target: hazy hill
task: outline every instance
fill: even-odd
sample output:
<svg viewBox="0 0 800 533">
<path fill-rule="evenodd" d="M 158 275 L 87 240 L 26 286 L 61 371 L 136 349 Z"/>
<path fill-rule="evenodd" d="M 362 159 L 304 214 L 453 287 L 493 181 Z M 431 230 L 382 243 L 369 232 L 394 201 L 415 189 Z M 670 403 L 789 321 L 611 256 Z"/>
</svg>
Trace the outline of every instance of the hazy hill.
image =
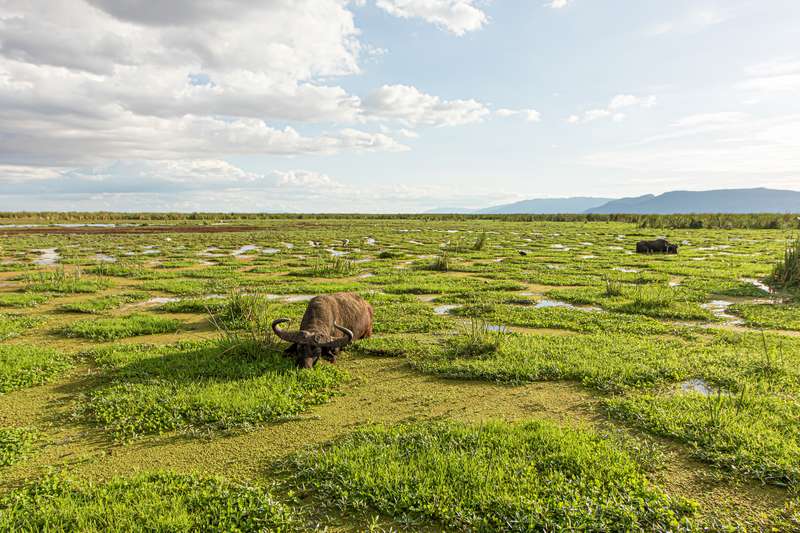
<svg viewBox="0 0 800 533">
<path fill-rule="evenodd" d="M 528 214 L 581 213 L 591 208 L 600 206 L 609 202 L 610 198 L 578 197 L 569 198 L 533 199 L 479 209 L 449 208 L 437 208 L 426 213 L 448 214 L 453 213 L 489 214 Z"/>
<path fill-rule="evenodd" d="M 800 213 L 800 191 L 780 190 L 761 188 L 750 189 L 725 189 L 705 191 L 674 191 L 657 195 L 649 194 L 637 197 L 614 199 L 590 197 L 579 197 L 544 199 L 533 199 L 479 209 L 471 209 L 454 207 L 438 208 L 427 212 L 442 214 L 529 214 L 582 213 L 607 214 L 617 213 L 636 214 L 734 213 Z"/>
<path fill-rule="evenodd" d="M 603 205 L 587 209 L 587 213 L 608 214 L 613 213 L 652 214 L 710 213 L 783 213 L 800 212 L 800 192 L 796 191 L 755 188 L 751 189 L 728 189 L 704 191 L 672 191 L 657 196 L 647 195 L 635 198 L 627 198 L 611 201 Z"/>
</svg>

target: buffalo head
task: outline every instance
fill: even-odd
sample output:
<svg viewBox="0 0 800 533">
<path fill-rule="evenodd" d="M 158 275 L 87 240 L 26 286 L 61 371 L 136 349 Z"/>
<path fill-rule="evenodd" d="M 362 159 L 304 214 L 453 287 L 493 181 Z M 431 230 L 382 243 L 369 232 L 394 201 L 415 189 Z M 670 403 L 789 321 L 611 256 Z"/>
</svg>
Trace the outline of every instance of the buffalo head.
<svg viewBox="0 0 800 533">
<path fill-rule="evenodd" d="M 297 366 L 306 369 L 313 368 L 321 356 L 329 356 L 353 341 L 354 335 L 351 330 L 334 323 L 334 327 L 344 335 L 340 338 L 330 339 L 328 334 L 301 330 L 294 332 L 285 331 L 278 326 L 283 323 L 290 322 L 289 318 L 281 318 L 273 321 L 272 330 L 281 339 L 292 344 L 292 348 Z"/>
</svg>

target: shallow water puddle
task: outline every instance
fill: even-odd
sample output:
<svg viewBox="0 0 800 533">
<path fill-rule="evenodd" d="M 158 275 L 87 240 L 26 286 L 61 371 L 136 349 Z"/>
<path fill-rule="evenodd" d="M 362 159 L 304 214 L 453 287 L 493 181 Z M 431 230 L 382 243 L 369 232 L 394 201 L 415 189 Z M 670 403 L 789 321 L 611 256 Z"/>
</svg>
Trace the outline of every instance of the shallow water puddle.
<svg viewBox="0 0 800 533">
<path fill-rule="evenodd" d="M 728 308 L 734 303 L 726 300 L 713 300 L 700 306 L 712 312 L 715 316 L 724 320 L 729 324 L 734 325 L 742 324 L 743 320 L 736 316 L 732 315 L 727 312 Z"/>
<path fill-rule="evenodd" d="M 239 256 L 244 255 L 251 251 L 258 250 L 258 246 L 254 245 L 250 244 L 252 245 L 245 245 L 236 250 L 231 253 L 231 255 L 235 256 Z"/>
<path fill-rule="evenodd" d="M 534 308 L 563 308 L 572 309 L 589 312 L 598 312 L 602 310 L 596 307 L 587 307 L 577 306 L 573 304 L 566 302 L 556 300 L 544 299 L 537 302 L 534 306 Z"/>
<path fill-rule="evenodd" d="M 697 378 L 689 379 L 679 383 L 681 391 L 686 392 L 692 392 L 701 394 L 707 396 L 714 394 L 715 390 L 705 380 Z"/>
<path fill-rule="evenodd" d="M 117 260 L 115 257 L 105 254 L 101 253 L 97 253 L 94 257 L 95 260 L 101 262 L 106 262 L 110 263 L 117 262 Z"/>
<path fill-rule="evenodd" d="M 295 303 L 300 302 L 309 301 L 317 295 L 303 294 L 299 294 L 297 295 L 292 295 L 279 297 L 288 303 Z"/>
<path fill-rule="evenodd" d="M 59 261 L 60 255 L 55 248 L 50 248 L 48 249 L 42 249 L 34 250 L 32 251 L 40 253 L 40 257 L 33 260 L 34 264 L 42 266 L 54 265 Z"/>
<path fill-rule="evenodd" d="M 641 271 L 639 270 L 634 268 L 618 267 L 614 267 L 613 270 L 625 273 L 638 273 Z"/>
<path fill-rule="evenodd" d="M 433 311 L 435 315 L 444 315 L 449 314 L 451 310 L 456 309 L 463 306 L 459 304 L 446 304 L 444 305 L 440 305 L 435 307 Z"/>
<path fill-rule="evenodd" d="M 771 288 L 761 281 L 756 279 L 747 278 L 743 278 L 742 281 L 744 282 L 749 283 L 762 290 L 769 293 L 770 291 L 771 293 Z"/>
<path fill-rule="evenodd" d="M 329 252 L 331 256 L 336 257 L 343 256 L 349 254 L 350 252 L 343 251 L 339 251 L 332 248 L 328 248 L 325 250 Z"/>
</svg>

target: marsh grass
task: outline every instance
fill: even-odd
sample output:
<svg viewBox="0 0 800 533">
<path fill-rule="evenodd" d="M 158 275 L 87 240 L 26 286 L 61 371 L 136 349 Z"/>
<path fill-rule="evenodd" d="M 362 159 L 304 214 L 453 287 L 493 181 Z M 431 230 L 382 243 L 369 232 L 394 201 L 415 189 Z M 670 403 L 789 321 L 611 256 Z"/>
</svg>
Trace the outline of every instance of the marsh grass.
<svg viewBox="0 0 800 533">
<path fill-rule="evenodd" d="M 486 231 L 482 231 L 478 236 L 475 242 L 472 247 L 472 251 L 482 251 L 485 247 L 488 241 L 488 235 Z"/>
<path fill-rule="evenodd" d="M 697 457 L 726 469 L 740 476 L 755 478 L 764 482 L 782 485 L 796 485 L 800 478 L 800 444 L 797 439 L 800 429 L 800 408 L 792 401 L 775 396 L 748 394 L 729 395 L 720 391 L 707 397 L 697 393 L 669 394 L 644 394 L 606 400 L 606 406 L 610 415 L 658 434 L 678 439 L 691 445 Z"/>
<path fill-rule="evenodd" d="M 800 235 L 793 240 L 787 243 L 783 259 L 776 264 L 768 281 L 769 285 L 776 288 L 800 288 Z"/>
<path fill-rule="evenodd" d="M 633 459 L 601 437 L 587 431 L 561 428 L 549 422 L 533 421 L 521 424 L 493 422 L 477 426 L 450 422 L 389 426 L 371 426 L 342 437 L 321 450 L 313 449 L 298 454 L 288 460 L 287 467 L 299 485 L 313 489 L 320 501 L 346 512 L 385 514 L 413 529 L 425 525 L 463 531 L 543 531 L 558 530 L 568 524 L 570 529 L 585 531 L 676 530 L 690 527 L 696 505 L 687 500 L 671 498 L 648 482 Z"/>
<path fill-rule="evenodd" d="M 100 365 L 111 372 L 111 383 L 89 394 L 83 411 L 117 440 L 124 441 L 147 434 L 155 434 L 178 430 L 186 431 L 199 429 L 222 430 L 248 429 L 265 423 L 289 419 L 331 398 L 348 375 L 333 365 L 319 365 L 312 370 L 300 370 L 280 352 L 266 349 L 263 344 L 249 345 L 240 341 L 233 342 L 223 341 L 188 342 L 164 346 L 138 345 L 123 345 L 94 350 L 88 354 Z"/>
<path fill-rule="evenodd" d="M 403 303 L 386 303 L 375 308 L 374 332 L 378 334 L 391 333 L 429 333 L 443 331 L 454 327 L 453 321 L 444 316 L 436 315 L 431 306 L 418 302 L 407 302 Z"/>
<path fill-rule="evenodd" d="M 800 305 L 794 304 L 751 304 L 743 303 L 733 305 L 728 308 L 731 313 L 743 318 L 746 324 L 751 327 L 790 330 L 800 331 Z"/>
<path fill-rule="evenodd" d="M 11 344 L 0 344 L 0 393 L 1 393 L 50 382 L 61 374 L 72 365 L 70 358 L 61 353 L 54 350 L 29 345 Z"/>
<path fill-rule="evenodd" d="M 37 439 L 38 433 L 35 429 L 23 427 L 0 427 L 0 467 L 9 466 L 18 462 L 30 454 Z"/>
<path fill-rule="evenodd" d="M 300 521 L 292 510 L 279 502 L 265 488 L 234 483 L 221 478 L 197 474 L 182 474 L 166 472 L 136 474 L 130 477 L 117 477 L 99 484 L 72 479 L 64 475 L 51 475 L 0 496 L 0 529 L 7 531 L 231 531 L 300 531 Z"/>
<path fill-rule="evenodd" d="M 461 324 L 457 335 L 451 337 L 446 340 L 446 353 L 449 358 L 484 358 L 492 356 L 501 349 L 504 333 L 500 327 L 492 328 L 484 319 L 472 318 L 464 324 Z"/>
<path fill-rule="evenodd" d="M 58 311 L 89 314 L 98 314 L 115 309 L 125 304 L 141 300 L 147 297 L 147 293 L 139 292 L 127 293 L 106 296 L 63 304 L 58 307 Z"/>
<path fill-rule="evenodd" d="M 67 337 L 76 337 L 99 341 L 109 341 L 136 336 L 177 332 L 183 323 L 179 320 L 150 314 L 139 313 L 125 316 L 94 319 L 87 319 L 76 321 L 61 328 L 61 333 Z"/>
<path fill-rule="evenodd" d="M 0 307 L 27 308 L 33 308 L 45 303 L 49 300 L 49 296 L 42 294 L 24 292 L 26 293 L 6 293 L 0 294 Z"/>
<path fill-rule="evenodd" d="M 618 297 L 623 295 L 623 287 L 622 283 L 616 280 L 607 277 L 605 280 L 605 296 L 610 297 Z"/>
<path fill-rule="evenodd" d="M 111 282 L 103 278 L 84 277 L 79 269 L 67 272 L 62 268 L 56 270 L 39 272 L 28 273 L 21 278 L 25 285 L 25 290 L 31 292 L 48 292 L 65 294 L 86 293 L 98 292 L 111 286 Z"/>
<path fill-rule="evenodd" d="M 0 341 L 18 336 L 38 326 L 44 322 L 43 318 L 36 316 L 8 314 L 0 314 Z"/>
<path fill-rule="evenodd" d="M 181 296 L 197 296 L 205 294 L 215 294 L 226 293 L 239 285 L 239 280 L 235 279 L 178 279 L 164 279 L 147 281 L 141 284 L 140 288 L 144 290 L 164 292 Z"/>
</svg>

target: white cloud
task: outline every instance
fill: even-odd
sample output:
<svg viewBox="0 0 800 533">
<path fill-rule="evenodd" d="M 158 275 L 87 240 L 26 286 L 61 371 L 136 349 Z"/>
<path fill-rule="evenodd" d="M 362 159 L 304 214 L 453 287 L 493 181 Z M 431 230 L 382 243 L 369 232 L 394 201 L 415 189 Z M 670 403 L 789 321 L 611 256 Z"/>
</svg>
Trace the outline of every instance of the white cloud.
<svg viewBox="0 0 800 533">
<path fill-rule="evenodd" d="M 800 93 L 800 59 L 781 58 L 748 67 L 745 71 L 748 78 L 735 85 L 738 89 L 757 94 L 788 93 Z"/>
<path fill-rule="evenodd" d="M 551 0 L 544 6 L 549 7 L 554 9 L 558 9 L 565 8 L 569 4 L 569 0 Z"/>
<path fill-rule="evenodd" d="M 791 115 L 778 118 L 764 119 L 751 117 L 743 113 L 725 112 L 694 115 L 674 122 L 666 133 L 622 149 L 599 152 L 586 157 L 585 162 L 593 166 L 623 169 L 644 173 L 687 173 L 704 176 L 712 173 L 764 175 L 770 174 L 791 176 L 796 182 L 796 176 L 800 171 L 800 115 Z M 697 142 L 696 136 L 703 134 L 703 142 Z"/>
<path fill-rule="evenodd" d="M 416 87 L 405 85 L 384 85 L 365 98 L 363 104 L 365 112 L 368 117 L 381 119 L 394 119 L 410 125 L 453 126 L 479 122 L 490 113 L 487 107 L 483 104 L 474 100 L 443 100 L 438 97 L 421 92 Z"/>
<path fill-rule="evenodd" d="M 713 113 L 702 113 L 687 116 L 676 121 L 672 125 L 672 127 L 681 128 L 690 127 L 721 126 L 726 126 L 735 123 L 739 123 L 748 118 L 748 114 L 740 112 L 715 112 Z"/>
<path fill-rule="evenodd" d="M 580 115 L 575 114 L 571 115 L 567 118 L 567 122 L 571 124 L 587 123 L 602 119 L 609 118 L 616 122 L 620 122 L 626 118 L 626 114 L 619 112 L 619 110 L 634 107 L 647 108 L 651 108 L 656 105 L 657 100 L 656 96 L 652 95 L 643 97 L 630 94 L 618 94 L 611 99 L 607 107 L 587 110 Z"/>
<path fill-rule="evenodd" d="M 369 212 L 416 212 L 454 202 L 458 205 L 487 205 L 505 202 L 509 197 L 492 189 L 463 187 L 455 192 L 452 187 L 428 185 L 372 184 L 368 187 L 343 182 L 325 173 L 304 169 L 278 170 L 262 174 L 248 171 L 221 160 L 177 160 L 173 161 L 119 161 L 103 166 L 68 169 L 53 169 L 49 175 L 37 180 L 6 180 L 0 190 L 0 201 L 14 209 L 63 209 L 65 204 L 76 210 L 214 211 Z M 18 168 L 14 171 L 20 175 L 40 171 L 36 167 L 30 169 Z"/>
<path fill-rule="evenodd" d="M 683 15 L 674 19 L 660 22 L 646 29 L 645 33 L 652 36 L 659 36 L 674 32 L 683 33 L 692 33 L 702 31 L 708 28 L 725 22 L 737 16 L 737 11 L 729 8 L 723 9 L 711 6 L 699 7 L 696 6 Z"/>
<path fill-rule="evenodd" d="M 299 170 L 293 170 L 282 172 L 277 170 L 274 174 L 278 177 L 277 184 L 280 187 L 307 188 L 334 187 L 342 187 L 342 185 L 334 181 L 330 176 L 313 171 Z"/>
<path fill-rule="evenodd" d="M 495 114 L 500 117 L 503 118 L 520 115 L 524 116 L 526 121 L 531 122 L 541 122 L 541 113 L 534 109 L 516 109 L 518 110 L 503 108 L 495 110 Z"/>
<path fill-rule="evenodd" d="M 377 0 L 376 5 L 391 15 L 402 18 L 420 18 L 452 33 L 461 36 L 467 32 L 479 30 L 488 22 L 488 17 L 483 11 L 475 6 L 474 0 Z"/>
</svg>

